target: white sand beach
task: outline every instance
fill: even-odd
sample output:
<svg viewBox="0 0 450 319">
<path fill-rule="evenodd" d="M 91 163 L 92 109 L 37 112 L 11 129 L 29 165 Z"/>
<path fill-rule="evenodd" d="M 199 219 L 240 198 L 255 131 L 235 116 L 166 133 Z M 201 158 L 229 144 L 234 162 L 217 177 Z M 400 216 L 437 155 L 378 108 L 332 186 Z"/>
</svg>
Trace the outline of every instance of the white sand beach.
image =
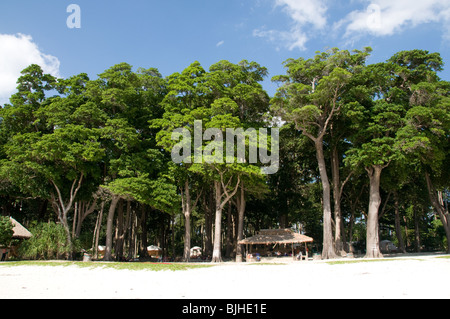
<svg viewBox="0 0 450 319">
<path fill-rule="evenodd" d="M 218 266 L 180 271 L 149 271 L 117 270 L 109 268 L 82 268 L 75 266 L 64 267 L 46 266 L 20 266 L 12 267 L 0 265 L 0 299 L 185 299 L 348 299 L 392 299 L 450 299 L 450 259 L 433 256 L 410 256 L 401 259 L 341 264 L 331 264 L 321 261 L 298 262 L 283 264 L 245 264 L 225 263 Z"/>
</svg>

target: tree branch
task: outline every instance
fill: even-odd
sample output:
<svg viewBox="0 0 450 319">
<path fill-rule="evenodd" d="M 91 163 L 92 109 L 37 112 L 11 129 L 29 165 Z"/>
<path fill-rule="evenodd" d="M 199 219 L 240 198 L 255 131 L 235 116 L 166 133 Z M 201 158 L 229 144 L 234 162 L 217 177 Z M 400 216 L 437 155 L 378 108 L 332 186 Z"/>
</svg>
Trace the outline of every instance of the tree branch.
<svg viewBox="0 0 450 319">
<path fill-rule="evenodd" d="M 69 211 L 76 196 L 76 195 L 81 187 L 82 182 L 84 177 L 84 173 L 81 173 L 81 175 L 78 181 L 78 184 L 75 190 L 75 192 L 73 189 L 75 185 L 77 180 L 75 179 L 73 184 L 72 185 L 71 190 L 69 204 L 68 202 L 67 208 L 64 209 L 64 213 L 67 214 L 68 210 Z"/>
<path fill-rule="evenodd" d="M 318 138 L 323 138 L 325 134 L 329 124 L 334 115 L 334 113 L 340 110 L 340 105 L 337 110 L 336 106 L 336 102 L 338 98 L 338 88 L 336 88 L 334 95 L 334 97 L 332 103 L 333 104 L 332 109 L 327 119 L 326 120 L 322 130 L 319 135 Z"/>
<path fill-rule="evenodd" d="M 58 200 L 53 200 L 57 203 L 59 201 L 58 207 L 59 215 L 61 214 L 63 209 L 64 209 L 64 205 L 61 193 L 58 186 L 57 186 L 55 182 L 51 179 L 50 181 L 51 181 L 55 188 L 58 196 Z M 62 219 L 62 216 L 61 217 Z"/>
<path fill-rule="evenodd" d="M 317 139 L 316 137 L 315 137 L 306 130 L 304 126 L 299 125 L 297 121 L 295 121 L 296 128 L 297 130 L 301 130 L 303 134 L 309 138 L 315 143 Z"/>
<path fill-rule="evenodd" d="M 393 192 L 391 191 L 389 192 L 384 204 L 380 213 L 379 214 L 379 219 L 381 219 L 385 212 L 386 207 L 389 200 Z"/>
<path fill-rule="evenodd" d="M 225 200 L 220 203 L 221 208 L 223 209 L 223 208 L 228 201 L 237 193 L 240 183 L 240 174 L 238 174 L 238 179 L 236 183 L 236 185 L 232 193 L 230 194 L 229 194 L 227 189 L 225 187 L 224 189 L 224 193 L 221 195 L 225 195 Z M 223 185 L 224 187 L 222 175 L 221 177 L 222 187 Z M 231 182 L 231 177 L 229 182 Z"/>
<path fill-rule="evenodd" d="M 347 177 L 341 185 L 339 192 L 339 198 L 341 198 L 343 193 L 343 190 L 345 186 L 350 179 L 354 173 L 356 171 L 351 171 Z"/>
</svg>

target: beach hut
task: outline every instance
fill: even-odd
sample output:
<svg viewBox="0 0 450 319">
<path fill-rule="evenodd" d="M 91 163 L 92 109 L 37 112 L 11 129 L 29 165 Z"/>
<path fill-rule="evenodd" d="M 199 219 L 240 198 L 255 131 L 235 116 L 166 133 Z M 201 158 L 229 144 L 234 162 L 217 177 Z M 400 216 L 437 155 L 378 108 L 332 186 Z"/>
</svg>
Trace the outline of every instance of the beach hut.
<svg viewBox="0 0 450 319">
<path fill-rule="evenodd" d="M 17 250 L 21 240 L 28 239 L 32 237 L 32 234 L 22 225 L 17 221 L 14 218 L 10 217 L 10 220 L 13 225 L 13 233 L 14 231 L 12 238 L 16 240 L 13 246 L 9 247 L 4 247 L 0 248 L 0 259 L 1 261 L 5 261 L 10 253 L 13 256 L 18 257 Z"/>
<path fill-rule="evenodd" d="M 305 253 L 300 255 L 307 261 L 308 255 L 306 244 L 313 242 L 313 238 L 307 236 L 302 234 L 296 233 L 290 229 L 267 229 L 259 231 L 255 236 L 253 236 L 240 241 L 239 244 L 246 245 L 247 249 L 247 253 L 249 251 L 248 246 L 256 245 L 265 246 L 262 250 L 257 250 L 256 254 L 271 255 L 273 250 L 275 249 L 277 245 L 290 246 L 293 258 L 295 258 L 294 247 L 304 243 L 305 245 Z M 247 257 L 252 257 L 252 254 Z"/>
<path fill-rule="evenodd" d="M 106 248 L 106 246 L 99 245 L 97 248 L 97 252 L 98 256 L 99 259 L 103 259 L 105 254 Z"/>
<path fill-rule="evenodd" d="M 162 249 L 160 247 L 153 245 L 147 247 L 148 255 L 152 258 L 159 258 L 162 251 Z"/>
<path fill-rule="evenodd" d="M 197 246 L 190 248 L 190 258 L 196 259 L 197 258 L 201 257 L 202 255 L 202 248 Z"/>
<path fill-rule="evenodd" d="M 28 239 L 32 237 L 32 234 L 22 225 L 13 218 L 11 216 L 10 219 L 13 225 L 14 225 L 13 229 L 14 233 L 13 235 L 13 239 Z"/>
</svg>

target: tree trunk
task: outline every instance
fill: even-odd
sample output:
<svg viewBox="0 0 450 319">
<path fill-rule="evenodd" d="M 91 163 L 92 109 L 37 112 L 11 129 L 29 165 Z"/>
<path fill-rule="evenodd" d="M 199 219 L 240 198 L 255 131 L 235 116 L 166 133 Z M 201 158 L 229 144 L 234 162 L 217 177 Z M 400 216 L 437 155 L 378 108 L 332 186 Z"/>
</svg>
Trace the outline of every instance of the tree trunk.
<svg viewBox="0 0 450 319">
<path fill-rule="evenodd" d="M 222 262 L 221 249 L 222 249 L 221 230 L 222 209 L 219 204 L 219 207 L 216 207 L 215 223 L 214 240 L 213 251 L 212 262 L 214 263 L 218 263 Z"/>
<path fill-rule="evenodd" d="M 103 218 L 103 214 L 105 203 L 105 201 L 103 200 L 100 208 L 100 212 L 98 214 L 97 220 L 94 232 L 93 245 L 93 247 L 94 259 L 98 259 L 98 253 L 99 239 L 101 228 Z"/>
<path fill-rule="evenodd" d="M 321 180 L 323 191 L 323 244 L 322 259 L 331 259 L 336 258 L 336 255 L 333 243 L 332 224 L 331 208 L 330 185 L 327 173 L 323 150 L 323 137 L 315 140 L 316 155 L 318 163 Z"/>
<path fill-rule="evenodd" d="M 399 245 L 399 249 L 403 252 L 401 253 L 406 253 L 405 245 L 404 242 L 402 234 L 400 221 L 399 206 L 398 193 L 396 192 L 394 193 L 395 203 L 395 227 L 397 238 Z"/>
<path fill-rule="evenodd" d="M 442 223 L 447 237 L 447 253 L 450 253 L 450 215 L 448 210 L 445 206 L 443 200 L 442 192 L 437 192 L 434 187 L 430 175 L 427 173 L 425 173 L 426 182 L 427 184 L 427 188 L 430 200 Z"/>
<path fill-rule="evenodd" d="M 119 196 L 113 195 L 110 206 L 107 218 L 106 239 L 106 244 L 104 260 L 107 261 L 113 261 L 112 255 L 113 233 L 113 226 L 114 216 L 117 204 L 120 198 Z"/>
<path fill-rule="evenodd" d="M 381 174 L 383 167 L 379 165 L 376 165 L 366 169 L 368 173 L 370 181 L 370 195 L 367 222 L 366 250 L 366 258 L 382 258 L 383 256 L 380 251 L 379 230 L 379 217 L 378 219 L 379 208 L 381 204 L 380 187 Z"/>
<path fill-rule="evenodd" d="M 243 240 L 244 234 L 244 217 L 246 205 L 244 184 L 242 181 L 240 196 L 237 197 L 238 209 L 238 227 L 237 236 L 236 257 L 236 262 L 241 263 L 239 262 L 243 262 L 243 245 L 239 244 L 240 241 Z"/>
<path fill-rule="evenodd" d="M 212 192 L 209 192 L 204 194 L 204 198 L 205 220 L 205 239 L 204 250 L 205 254 L 209 257 L 212 256 L 213 246 L 213 210 L 212 205 L 214 201 Z"/>
<path fill-rule="evenodd" d="M 171 235 L 172 235 L 171 237 L 172 255 L 173 260 L 175 260 L 176 253 L 175 240 L 175 216 L 172 215 L 170 219 L 170 223 Z"/>
<path fill-rule="evenodd" d="M 97 198 L 94 198 L 92 202 L 85 202 L 83 201 L 79 202 L 78 207 L 79 207 L 78 212 L 78 220 L 76 226 L 74 238 L 78 238 L 80 236 L 83 222 L 88 216 L 94 212 L 97 207 Z"/>
<path fill-rule="evenodd" d="M 79 219 L 79 215 L 81 215 L 80 211 L 82 210 L 82 207 L 79 208 L 79 203 L 77 202 L 75 202 L 74 207 L 73 221 L 72 228 L 72 238 L 75 238 L 75 231 L 77 227 L 77 220 Z M 81 202 L 80 205 L 81 206 L 82 206 Z"/>
<path fill-rule="evenodd" d="M 221 224 L 222 214 L 221 197 L 222 199 L 221 185 L 219 181 L 214 181 L 215 193 L 216 206 L 215 211 L 215 221 L 214 240 L 213 251 L 212 262 L 215 263 L 222 262 L 221 251 Z"/>
<path fill-rule="evenodd" d="M 126 232 L 125 225 L 127 225 L 126 219 L 128 219 L 128 215 L 129 211 L 127 208 L 127 217 L 125 218 L 124 214 L 123 205 L 123 201 L 121 198 L 118 202 L 117 207 L 116 229 L 114 238 L 115 244 L 115 254 L 116 260 L 121 260 L 124 255 L 124 247 Z M 128 200 L 127 203 L 127 207 L 128 209 L 129 202 Z"/>
<path fill-rule="evenodd" d="M 191 236 L 191 198 L 190 194 L 189 183 L 186 179 L 184 187 L 184 193 L 183 188 L 181 193 L 182 197 L 182 204 L 183 214 L 185 218 L 185 233 L 184 239 L 183 262 L 190 262 Z"/>
<path fill-rule="evenodd" d="M 141 204 L 141 214 L 140 223 L 142 236 L 140 244 L 140 258 L 145 259 L 149 259 L 148 251 L 147 249 L 148 245 L 147 236 L 147 212 L 145 204 Z"/>
<path fill-rule="evenodd" d="M 420 231 L 419 215 L 417 211 L 417 207 L 413 204 L 412 208 L 413 208 L 414 223 L 415 227 L 415 232 L 414 230 L 415 236 L 416 252 L 419 253 L 421 252 L 421 248 Z"/>
<path fill-rule="evenodd" d="M 56 183 L 52 179 L 51 181 L 55 189 L 57 194 L 57 198 L 52 194 L 52 202 L 53 206 L 56 210 L 58 218 L 62 225 L 66 233 L 67 243 L 69 247 L 68 259 L 72 259 L 71 258 L 73 251 L 73 246 L 71 233 L 68 222 L 68 212 L 72 209 L 73 203 L 78 192 L 81 187 L 84 175 L 82 173 L 79 179 L 75 179 L 72 184 L 67 203 L 65 203 L 59 188 Z"/>
<path fill-rule="evenodd" d="M 404 225 L 404 229 L 406 241 L 406 247 L 404 248 L 407 248 L 411 246 L 408 234 L 409 233 L 408 226 L 408 220 L 406 215 L 403 216 Z"/>
<path fill-rule="evenodd" d="M 130 212 L 130 224 L 128 232 L 128 260 L 132 260 L 137 257 L 136 256 L 137 232 L 137 227 L 138 225 L 136 213 L 133 209 Z"/>
<path fill-rule="evenodd" d="M 337 146 L 334 146 L 332 151 L 331 158 L 332 165 L 331 166 L 332 170 L 333 190 L 334 207 L 335 227 L 335 249 L 338 254 L 345 256 L 346 254 L 344 247 L 345 236 L 344 229 L 344 225 L 341 210 L 341 187 L 339 167 L 339 156 Z"/>
<path fill-rule="evenodd" d="M 215 229 L 214 234 L 214 246 L 213 250 L 212 263 L 222 262 L 221 251 L 222 242 L 221 239 L 221 229 L 222 211 L 224 207 L 236 193 L 240 184 L 240 176 L 238 175 L 236 184 L 234 189 L 232 193 L 228 193 L 227 186 L 230 184 L 232 177 L 230 178 L 229 182 L 225 185 L 223 178 L 223 172 L 219 171 L 220 177 L 220 181 L 214 181 L 216 205 Z"/>
<path fill-rule="evenodd" d="M 234 230 L 235 218 L 232 209 L 232 202 L 231 200 L 228 204 L 227 216 L 227 220 L 226 241 L 226 255 L 225 253 L 226 258 L 228 258 L 232 257 L 233 246 L 234 238 Z"/>
<path fill-rule="evenodd" d="M 73 255 L 73 244 L 71 235 L 67 220 L 67 217 L 62 224 L 66 232 L 67 243 L 69 248 L 69 252 L 66 255 L 67 260 L 72 260 L 73 258 L 72 253 Z"/>
<path fill-rule="evenodd" d="M 348 228 L 348 239 L 349 243 L 348 248 L 347 248 L 349 252 L 354 254 L 355 252 L 353 248 L 354 248 L 352 244 L 353 238 L 353 229 L 355 217 L 355 209 L 352 208 L 351 210 L 351 214 L 349 223 Z"/>
</svg>

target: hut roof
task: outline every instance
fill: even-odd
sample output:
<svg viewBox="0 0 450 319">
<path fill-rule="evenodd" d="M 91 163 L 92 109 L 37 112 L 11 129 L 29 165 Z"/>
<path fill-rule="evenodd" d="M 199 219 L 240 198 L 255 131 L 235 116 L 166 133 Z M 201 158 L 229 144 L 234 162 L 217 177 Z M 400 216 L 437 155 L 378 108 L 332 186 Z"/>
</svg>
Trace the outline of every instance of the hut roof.
<svg viewBox="0 0 450 319">
<path fill-rule="evenodd" d="M 27 229 L 14 219 L 15 218 L 10 217 L 11 221 L 13 224 L 14 225 L 13 230 L 14 231 L 13 238 L 16 239 L 28 239 L 32 237 L 32 235 Z"/>
<path fill-rule="evenodd" d="M 257 235 L 245 239 L 240 241 L 239 244 L 269 244 L 274 243 L 285 244 L 302 243 L 313 242 L 313 238 L 300 234 L 296 233 L 289 229 L 280 229 L 278 230 L 261 230 Z"/>
</svg>

